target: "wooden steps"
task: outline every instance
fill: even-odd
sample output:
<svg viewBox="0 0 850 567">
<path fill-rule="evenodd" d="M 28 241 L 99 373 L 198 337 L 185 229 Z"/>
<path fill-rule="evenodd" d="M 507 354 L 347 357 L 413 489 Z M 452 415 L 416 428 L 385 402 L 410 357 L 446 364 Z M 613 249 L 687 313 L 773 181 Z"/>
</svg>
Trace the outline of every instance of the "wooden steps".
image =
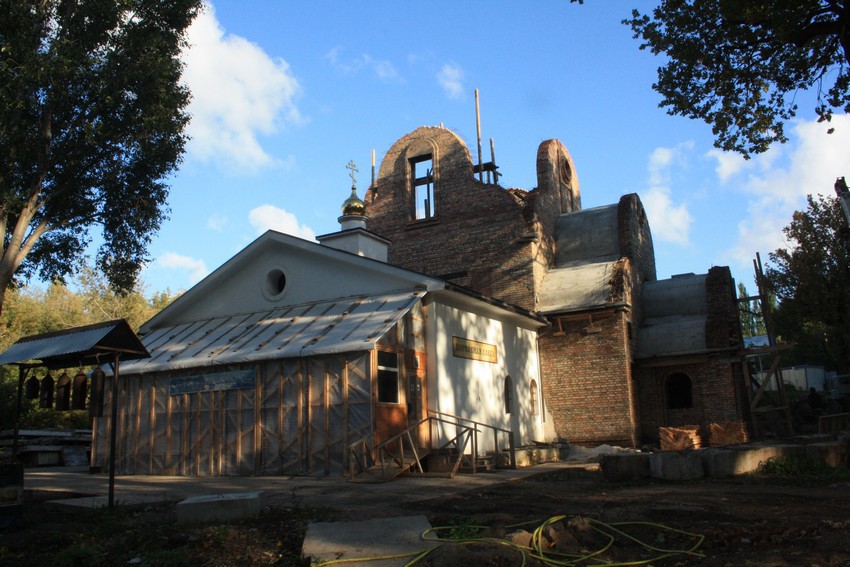
<svg viewBox="0 0 850 567">
<path fill-rule="evenodd" d="M 416 467 L 416 457 L 411 453 L 405 453 L 402 458 L 395 456 L 386 460 L 382 463 L 375 463 L 363 471 L 350 478 L 350 482 L 373 483 L 387 482 L 395 478 L 404 474 L 410 473 L 411 469 Z M 424 457 L 420 453 L 420 459 Z"/>
</svg>

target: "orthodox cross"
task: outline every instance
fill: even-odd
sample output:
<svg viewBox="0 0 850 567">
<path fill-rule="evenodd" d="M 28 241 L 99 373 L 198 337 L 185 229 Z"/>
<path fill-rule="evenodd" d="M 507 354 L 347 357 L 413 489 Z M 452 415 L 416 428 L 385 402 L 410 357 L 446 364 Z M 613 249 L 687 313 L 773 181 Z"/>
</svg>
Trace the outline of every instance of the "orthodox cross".
<svg viewBox="0 0 850 567">
<path fill-rule="evenodd" d="M 352 180 L 352 187 L 356 187 L 356 182 L 355 173 L 360 171 L 356 166 L 352 159 L 351 159 L 345 167 L 350 170 L 349 174 Z"/>
</svg>

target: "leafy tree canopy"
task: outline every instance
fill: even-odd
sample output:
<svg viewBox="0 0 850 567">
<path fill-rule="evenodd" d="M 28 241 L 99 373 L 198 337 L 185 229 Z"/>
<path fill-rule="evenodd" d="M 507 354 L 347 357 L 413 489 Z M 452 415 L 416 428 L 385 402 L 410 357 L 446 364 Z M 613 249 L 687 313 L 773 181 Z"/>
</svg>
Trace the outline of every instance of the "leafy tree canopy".
<svg viewBox="0 0 850 567">
<path fill-rule="evenodd" d="M 766 150 L 772 142 L 786 142 L 783 123 L 797 114 L 795 97 L 799 91 L 814 88 L 817 93 L 816 110 L 821 120 L 829 120 L 834 109 L 850 113 L 850 4 L 848 0 L 662 0 L 649 16 L 634 9 L 631 19 L 624 21 L 642 41 L 641 48 L 667 56 L 668 60 L 658 71 L 658 81 L 652 87 L 664 97 L 660 105 L 668 108 L 668 113 L 703 120 L 713 127 L 716 147 L 749 156 Z"/>
<path fill-rule="evenodd" d="M 178 167 L 184 150 L 189 92 L 180 81 L 182 67 L 178 56 L 185 42 L 185 31 L 201 7 L 201 0 L 0 0 L 0 227 L 4 238 L 0 250 L 0 305 L 9 285 L 36 275 L 47 281 L 61 280 L 79 267 L 79 259 L 92 238 L 90 228 L 99 226 L 102 240 L 95 263 L 116 290 L 132 290 L 141 266 L 148 260 L 147 247 L 167 213 L 165 178 Z"/>
<path fill-rule="evenodd" d="M 739 281 L 737 288 L 739 303 L 739 314 L 743 337 L 747 338 L 765 334 L 766 332 L 759 299 L 745 299 L 752 296 L 750 296 L 745 284 Z"/>
<path fill-rule="evenodd" d="M 765 275 L 769 286 L 779 301 L 775 319 L 777 334 L 796 344 L 793 363 L 821 364 L 830 370 L 850 371 L 850 246 L 846 219 L 840 204 L 835 197 L 809 197 L 807 210 L 794 213 L 791 223 L 783 231 L 789 244 L 789 249 L 780 249 L 771 254 Z"/>
</svg>

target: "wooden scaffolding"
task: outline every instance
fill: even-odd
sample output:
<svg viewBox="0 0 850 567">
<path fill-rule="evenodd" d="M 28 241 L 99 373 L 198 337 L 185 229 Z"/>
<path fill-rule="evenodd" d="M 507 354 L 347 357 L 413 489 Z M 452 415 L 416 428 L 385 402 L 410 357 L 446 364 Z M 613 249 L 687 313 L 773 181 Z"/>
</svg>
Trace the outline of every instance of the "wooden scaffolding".
<svg viewBox="0 0 850 567">
<path fill-rule="evenodd" d="M 745 384 L 749 397 L 752 420 L 753 438 L 759 439 L 769 435 L 779 436 L 792 435 L 794 431 L 793 421 L 781 369 L 782 353 L 789 345 L 777 344 L 773 319 L 772 307 L 760 257 L 758 252 L 753 262 L 758 295 L 739 298 L 737 302 L 749 304 L 757 301 L 758 313 L 753 313 L 762 317 L 767 339 L 767 345 L 745 347 L 743 355 L 745 362 L 743 366 Z M 768 386 L 771 382 L 775 383 L 775 396 L 765 395 Z M 759 364 L 759 373 L 753 372 L 753 367 Z"/>
</svg>

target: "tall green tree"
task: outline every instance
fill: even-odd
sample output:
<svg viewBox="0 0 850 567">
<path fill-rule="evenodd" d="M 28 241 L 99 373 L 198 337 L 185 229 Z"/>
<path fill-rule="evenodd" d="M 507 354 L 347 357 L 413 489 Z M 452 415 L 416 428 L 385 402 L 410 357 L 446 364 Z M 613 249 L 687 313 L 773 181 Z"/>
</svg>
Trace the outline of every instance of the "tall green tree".
<svg viewBox="0 0 850 567">
<path fill-rule="evenodd" d="M 795 98 L 801 90 L 814 89 L 817 93 L 816 111 L 822 120 L 830 120 L 833 110 L 850 111 L 850 0 L 662 0 L 649 16 L 634 9 L 631 19 L 625 21 L 642 41 L 641 48 L 666 56 L 667 62 L 658 69 L 658 80 L 652 87 L 663 96 L 661 104 L 671 114 L 703 120 L 713 128 L 716 147 L 746 155 L 765 151 L 772 142 L 786 142 L 783 123 L 797 114 Z"/>
<path fill-rule="evenodd" d="M 760 303 L 758 299 L 746 300 L 744 298 L 750 297 L 746 286 L 742 281 L 737 284 L 739 303 L 739 315 L 742 329 L 742 333 L 745 338 L 761 335 L 766 333 Z"/>
<path fill-rule="evenodd" d="M 178 57 L 185 44 L 185 31 L 201 8 L 201 0 L 0 0 L 0 233 L 0 310 L 8 287 L 36 275 L 47 281 L 61 280 L 78 269 L 81 256 L 92 239 L 92 228 L 100 228 L 100 242 L 95 263 L 116 290 L 132 290 L 140 269 L 148 259 L 147 246 L 167 214 L 167 176 L 178 167 L 184 151 L 189 91 L 180 81 L 182 66 Z"/>
<path fill-rule="evenodd" d="M 789 244 L 788 249 L 779 249 L 772 253 L 765 274 L 768 284 L 778 300 L 775 321 L 777 334 L 796 344 L 792 362 L 820 364 L 831 370 L 850 371 L 850 246 L 846 221 L 840 204 L 835 197 L 809 197 L 807 210 L 794 213 L 792 221 L 783 231 Z"/>
</svg>

